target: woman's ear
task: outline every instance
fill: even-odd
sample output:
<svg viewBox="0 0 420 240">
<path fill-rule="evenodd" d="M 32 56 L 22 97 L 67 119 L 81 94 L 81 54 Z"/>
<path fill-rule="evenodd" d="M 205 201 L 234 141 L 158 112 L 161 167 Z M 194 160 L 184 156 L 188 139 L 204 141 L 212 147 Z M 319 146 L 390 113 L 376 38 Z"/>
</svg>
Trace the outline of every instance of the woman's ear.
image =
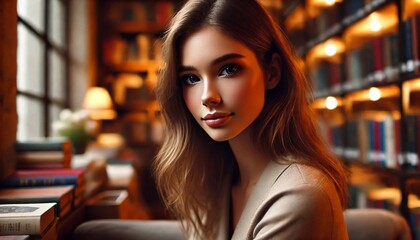
<svg viewBox="0 0 420 240">
<path fill-rule="evenodd" d="M 281 59 L 279 54 L 278 53 L 274 53 L 267 69 L 265 83 L 265 88 L 268 89 L 272 89 L 276 87 L 280 80 L 281 74 Z"/>
</svg>

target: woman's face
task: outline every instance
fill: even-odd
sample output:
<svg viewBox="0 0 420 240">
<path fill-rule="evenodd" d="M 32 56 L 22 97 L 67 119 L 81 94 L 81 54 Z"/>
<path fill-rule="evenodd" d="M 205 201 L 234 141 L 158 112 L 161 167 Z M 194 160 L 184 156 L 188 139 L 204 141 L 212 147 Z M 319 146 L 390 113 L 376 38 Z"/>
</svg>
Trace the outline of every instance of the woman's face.
<svg viewBox="0 0 420 240">
<path fill-rule="evenodd" d="M 224 34 L 215 28 L 205 27 L 188 37 L 181 47 L 179 78 L 183 87 L 183 96 L 187 107 L 200 126 L 205 130 L 210 137 L 216 141 L 224 141 L 232 139 L 248 128 L 260 113 L 264 105 L 265 86 L 264 81 L 264 74 L 254 53 L 242 43 Z"/>
</svg>

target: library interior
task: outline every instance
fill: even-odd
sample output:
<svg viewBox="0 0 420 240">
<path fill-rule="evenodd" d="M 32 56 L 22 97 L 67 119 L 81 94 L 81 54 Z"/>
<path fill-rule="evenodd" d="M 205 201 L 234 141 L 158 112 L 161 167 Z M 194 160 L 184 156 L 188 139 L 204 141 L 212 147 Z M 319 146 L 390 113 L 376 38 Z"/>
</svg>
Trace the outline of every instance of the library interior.
<svg viewBox="0 0 420 240">
<path fill-rule="evenodd" d="M 171 227 L 166 228 L 164 222 L 176 219 L 162 201 L 154 179 L 153 163 L 165 136 L 165 123 L 155 93 L 157 82 L 163 65 L 162 54 L 163 39 L 171 19 L 188 0 L 6 0 L 0 2 L 0 239 L 81 239 L 83 234 L 87 234 L 89 239 L 105 239 L 105 235 L 113 239 L 141 239 L 142 224 L 156 223 L 164 231 L 174 231 Z M 309 98 L 310 107 L 315 115 L 318 130 L 331 151 L 343 164 L 348 175 L 349 203 L 344 212 L 349 239 L 420 239 L 420 0 L 256 0 L 266 9 L 291 42 L 300 67 L 310 82 L 314 93 Z"/>
</svg>

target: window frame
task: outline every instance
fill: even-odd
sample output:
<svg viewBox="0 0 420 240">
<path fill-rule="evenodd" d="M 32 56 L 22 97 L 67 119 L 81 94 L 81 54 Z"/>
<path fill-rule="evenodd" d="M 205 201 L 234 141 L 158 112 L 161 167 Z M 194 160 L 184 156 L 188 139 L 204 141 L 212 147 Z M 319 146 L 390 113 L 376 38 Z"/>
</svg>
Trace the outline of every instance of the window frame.
<svg viewBox="0 0 420 240">
<path fill-rule="evenodd" d="M 65 46 L 61 47 L 54 44 L 50 39 L 51 21 L 52 15 L 50 11 L 51 4 L 53 0 L 44 0 L 44 12 L 43 16 L 44 24 L 44 32 L 42 32 L 33 27 L 30 23 L 17 14 L 18 18 L 17 25 L 21 24 L 28 32 L 41 41 L 44 46 L 42 54 L 42 61 L 41 65 L 43 73 L 41 80 L 43 85 L 43 94 L 37 94 L 22 90 L 17 87 L 17 97 L 21 96 L 30 101 L 36 101 L 42 105 L 42 131 L 43 135 L 37 137 L 47 137 L 51 136 L 51 127 L 52 123 L 50 117 L 52 107 L 58 107 L 62 109 L 70 107 L 70 95 L 69 88 L 70 90 L 69 71 L 70 67 L 69 50 L 69 8 L 70 8 L 68 0 L 54 0 L 59 1 L 63 4 L 64 16 L 63 21 Z M 54 51 L 57 52 L 60 57 L 62 57 L 64 64 L 64 92 L 65 96 L 63 101 L 55 99 L 51 96 L 52 90 L 50 86 L 51 82 L 50 70 L 51 57 L 50 53 Z M 18 130 L 19 128 L 19 122 L 18 124 Z"/>
</svg>

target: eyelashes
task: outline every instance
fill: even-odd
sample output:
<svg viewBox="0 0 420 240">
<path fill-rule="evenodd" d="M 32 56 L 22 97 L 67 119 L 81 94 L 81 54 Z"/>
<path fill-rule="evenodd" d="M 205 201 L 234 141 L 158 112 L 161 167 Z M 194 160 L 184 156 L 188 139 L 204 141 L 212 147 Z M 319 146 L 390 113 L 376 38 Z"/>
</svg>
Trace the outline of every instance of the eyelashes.
<svg viewBox="0 0 420 240">
<path fill-rule="evenodd" d="M 242 69 L 240 65 L 234 64 L 229 64 L 222 67 L 221 67 L 218 73 L 217 77 L 223 78 L 227 78 L 232 77 L 238 74 Z M 181 75 L 179 78 L 180 82 L 185 86 L 191 86 L 197 84 L 201 81 L 201 79 L 198 75 L 194 74 L 186 73 L 188 74 Z"/>
<path fill-rule="evenodd" d="M 186 85 L 194 85 L 198 83 L 201 79 L 197 76 L 193 74 L 186 74 L 188 75 L 181 76 L 180 79 L 181 83 L 185 86 Z"/>
<path fill-rule="evenodd" d="M 238 65 L 228 65 L 224 67 L 220 70 L 219 76 L 224 77 L 228 77 L 234 75 L 240 70 L 240 66 Z"/>
</svg>

